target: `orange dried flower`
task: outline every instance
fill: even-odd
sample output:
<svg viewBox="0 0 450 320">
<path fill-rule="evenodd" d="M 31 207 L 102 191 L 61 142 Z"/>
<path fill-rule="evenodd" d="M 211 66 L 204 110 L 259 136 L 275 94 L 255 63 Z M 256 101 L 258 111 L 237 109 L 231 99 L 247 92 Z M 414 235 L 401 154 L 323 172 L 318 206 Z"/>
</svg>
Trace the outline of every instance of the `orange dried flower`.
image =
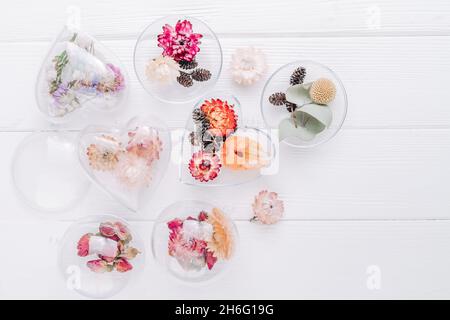
<svg viewBox="0 0 450 320">
<path fill-rule="evenodd" d="M 212 251 L 215 257 L 221 259 L 228 259 L 232 256 L 234 249 L 234 236 L 232 226 L 225 215 L 221 210 L 217 208 L 213 208 L 211 214 L 208 215 L 208 221 L 213 227 L 213 232 L 212 239 L 208 243 L 208 250 Z"/>
<path fill-rule="evenodd" d="M 221 136 L 225 137 L 229 135 L 234 132 L 237 128 L 237 116 L 233 108 L 235 106 L 228 104 L 228 101 L 223 101 L 219 99 L 212 99 L 210 101 L 206 99 L 199 109 L 206 115 L 210 125 L 209 129 L 211 133 L 216 136 Z"/>
<path fill-rule="evenodd" d="M 120 142 L 112 136 L 103 135 L 100 139 L 98 143 L 89 145 L 87 149 L 87 155 L 89 160 L 89 164 L 92 168 L 96 170 L 107 171 L 113 170 L 116 166 L 119 160 L 119 155 L 121 151 L 120 146 Z"/>
</svg>

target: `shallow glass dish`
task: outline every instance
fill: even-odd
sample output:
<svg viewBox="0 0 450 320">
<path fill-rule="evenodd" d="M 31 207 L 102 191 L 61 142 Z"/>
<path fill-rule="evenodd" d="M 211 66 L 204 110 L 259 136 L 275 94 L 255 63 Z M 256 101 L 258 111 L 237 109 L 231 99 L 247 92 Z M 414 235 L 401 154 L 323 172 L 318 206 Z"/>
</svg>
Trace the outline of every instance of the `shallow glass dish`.
<svg viewBox="0 0 450 320">
<path fill-rule="evenodd" d="M 284 94 L 288 97 L 287 91 L 291 86 L 291 77 L 298 76 L 300 72 L 294 73 L 298 68 L 304 68 L 301 74 L 302 80 L 301 85 L 305 87 L 304 91 L 306 95 L 305 101 L 306 105 L 310 105 L 310 101 L 312 86 L 315 81 L 325 79 L 327 84 L 331 82 L 334 86 L 332 93 L 335 98 L 325 104 L 321 105 L 323 108 L 314 107 L 321 109 L 327 108 L 328 110 L 326 126 L 319 123 L 322 131 L 316 134 L 297 136 L 296 134 L 281 137 L 282 142 L 294 147 L 305 148 L 313 147 L 321 144 L 331 139 L 341 128 L 346 117 L 348 104 L 346 92 L 343 84 L 336 74 L 329 68 L 319 63 L 308 60 L 300 60 L 286 64 L 273 73 L 266 83 L 261 96 L 261 112 L 266 125 L 271 129 L 279 129 L 280 123 L 293 115 L 287 109 L 291 107 L 287 104 L 275 105 L 268 99 L 275 93 L 280 93 Z M 318 91 L 319 85 L 316 84 L 314 93 Z M 296 109 L 296 111 L 302 110 L 302 105 Z M 295 132 L 291 130 L 290 133 Z"/>
<path fill-rule="evenodd" d="M 111 215 L 100 215 L 84 218 L 74 223 L 69 227 L 61 241 L 58 256 L 59 267 L 66 284 L 67 290 L 73 290 L 82 295 L 91 298 L 108 298 L 118 293 L 128 284 L 130 280 L 142 271 L 145 263 L 145 248 L 144 244 L 131 227 L 125 220 Z"/>
<path fill-rule="evenodd" d="M 216 278 L 225 271 L 235 257 L 238 244 L 238 233 L 235 225 L 228 215 L 214 205 L 200 201 L 188 200 L 173 203 L 162 211 L 154 225 L 152 237 L 152 249 L 156 260 L 162 266 L 174 277 L 185 282 L 196 283 L 203 283 Z"/>
<path fill-rule="evenodd" d="M 134 68 L 138 79 L 145 90 L 163 102 L 176 103 L 181 103 L 195 100 L 214 87 L 220 75 L 222 67 L 222 50 L 218 39 L 212 30 L 203 22 L 195 18 L 183 16 L 172 15 L 158 19 L 145 28 L 137 40 L 134 51 Z"/>
</svg>

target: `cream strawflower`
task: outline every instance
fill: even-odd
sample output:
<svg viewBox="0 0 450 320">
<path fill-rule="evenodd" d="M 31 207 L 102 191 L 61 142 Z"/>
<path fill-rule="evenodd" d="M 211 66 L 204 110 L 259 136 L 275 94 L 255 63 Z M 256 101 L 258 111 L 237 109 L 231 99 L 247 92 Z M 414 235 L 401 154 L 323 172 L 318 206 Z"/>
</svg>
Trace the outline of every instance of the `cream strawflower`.
<svg viewBox="0 0 450 320">
<path fill-rule="evenodd" d="M 243 48 L 238 48 L 232 56 L 231 65 L 232 74 L 233 80 L 239 84 L 244 85 L 250 85 L 259 80 L 267 69 L 267 65 L 264 53 L 260 50 L 253 47 L 245 47 Z"/>
<path fill-rule="evenodd" d="M 284 210 L 284 206 L 283 201 L 278 199 L 278 194 L 274 192 L 270 192 L 266 190 L 262 190 L 255 198 L 255 200 L 252 205 L 254 216 L 252 220 L 257 220 L 264 224 L 273 224 L 279 221 L 283 214 Z"/>
<path fill-rule="evenodd" d="M 179 66 L 177 62 L 173 58 L 165 56 L 160 56 L 160 57 L 153 59 L 147 64 L 146 69 L 146 75 L 149 80 L 158 82 L 164 84 L 174 83 L 179 75 Z"/>
</svg>

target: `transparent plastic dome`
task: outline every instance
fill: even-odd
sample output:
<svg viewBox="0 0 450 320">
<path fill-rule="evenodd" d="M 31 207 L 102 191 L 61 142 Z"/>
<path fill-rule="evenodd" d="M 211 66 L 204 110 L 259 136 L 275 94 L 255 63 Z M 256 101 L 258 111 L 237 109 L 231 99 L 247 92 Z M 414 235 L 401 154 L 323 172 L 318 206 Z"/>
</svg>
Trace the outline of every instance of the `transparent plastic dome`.
<svg viewBox="0 0 450 320">
<path fill-rule="evenodd" d="M 88 191 L 90 183 L 78 162 L 76 143 L 77 139 L 77 134 L 72 132 L 38 132 L 32 134 L 24 139 L 17 147 L 12 162 L 12 175 L 14 184 L 19 195 L 31 206 L 36 209 L 46 213 L 52 213 L 68 211 L 78 204 Z"/>
<path fill-rule="evenodd" d="M 64 27 L 50 49 L 43 63 L 36 82 L 36 97 L 39 109 L 53 122 L 58 123 L 65 122 L 78 117 L 81 112 L 85 114 L 103 116 L 105 112 L 113 111 L 122 104 L 126 97 L 128 88 L 128 78 L 124 67 L 111 51 L 94 38 L 82 30 Z"/>
<path fill-rule="evenodd" d="M 110 215 L 100 215 L 84 218 L 74 223 L 69 227 L 61 241 L 58 257 L 59 267 L 68 290 L 73 290 L 82 295 L 91 298 L 108 298 L 120 292 L 130 281 L 143 270 L 145 261 L 145 247 L 143 243 L 128 223 L 123 219 Z"/>
<path fill-rule="evenodd" d="M 151 196 L 164 175 L 169 162 L 171 150 L 171 139 L 169 130 L 160 119 L 152 116 L 133 117 L 123 128 L 98 126 L 89 126 L 80 133 L 78 149 L 79 158 L 82 166 L 91 179 L 115 199 L 131 210 L 136 211 L 146 202 L 150 200 Z"/>
<path fill-rule="evenodd" d="M 152 250 L 157 261 L 174 277 L 185 282 L 194 283 L 201 283 L 212 280 L 225 271 L 235 256 L 238 245 L 238 232 L 232 220 L 219 208 L 205 202 L 189 200 L 177 202 L 172 204 L 162 211 L 154 225 L 152 237 Z"/>
<path fill-rule="evenodd" d="M 206 186 L 224 186 L 235 185 L 251 181 L 270 171 L 271 166 L 275 157 L 276 150 L 271 138 L 270 133 L 266 130 L 242 126 L 242 116 L 240 104 L 236 97 L 226 92 L 214 91 L 202 97 L 194 107 L 188 119 L 182 141 L 181 156 L 179 175 L 181 182 L 193 185 Z"/>
<path fill-rule="evenodd" d="M 137 77 L 144 88 L 151 94 L 162 101 L 172 103 L 181 103 L 195 100 L 209 90 L 214 87 L 220 75 L 222 67 L 222 50 L 218 39 L 214 33 L 204 22 L 191 17 L 172 15 L 154 21 L 142 32 L 137 41 L 134 52 L 134 66 Z"/>
<path fill-rule="evenodd" d="M 283 127 L 283 136 L 279 135 L 283 142 L 293 147 L 307 148 L 317 146 L 331 139 L 341 128 L 347 113 L 347 95 L 343 84 L 336 74 L 329 68 L 317 62 L 306 60 L 290 62 L 278 69 L 268 80 L 263 90 L 261 98 L 261 110 L 263 118 L 267 126 L 272 129 L 281 129 L 281 122 L 285 124 L 293 120 L 293 116 L 297 116 L 298 124 Z M 287 99 L 293 96 L 297 99 L 304 99 L 304 106 L 298 106 L 295 110 L 295 115 L 287 110 L 293 105 L 283 104 L 275 105 L 268 100 L 275 93 L 285 94 Z M 326 103 L 313 103 L 311 96 L 312 88 L 319 88 L 314 90 L 321 95 L 317 99 L 323 99 L 323 94 L 333 96 L 332 100 Z M 292 88 L 291 77 L 303 78 L 297 87 L 301 90 L 293 93 L 287 90 Z M 306 114 L 304 122 L 298 118 Z M 316 80 L 324 81 L 326 86 L 321 85 L 322 83 Z M 302 72 L 297 70 L 303 68 Z M 281 95 L 277 97 L 282 100 Z M 324 87 L 329 91 L 324 91 Z M 314 130 L 309 131 L 304 128 Z"/>
</svg>

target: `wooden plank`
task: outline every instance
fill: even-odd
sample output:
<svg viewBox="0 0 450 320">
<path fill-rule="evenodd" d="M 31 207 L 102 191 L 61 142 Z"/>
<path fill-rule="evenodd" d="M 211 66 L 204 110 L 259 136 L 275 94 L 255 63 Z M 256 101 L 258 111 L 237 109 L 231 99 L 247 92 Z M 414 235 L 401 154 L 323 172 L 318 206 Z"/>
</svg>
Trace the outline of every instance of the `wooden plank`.
<svg viewBox="0 0 450 320">
<path fill-rule="evenodd" d="M 225 275 L 208 285 L 192 287 L 175 281 L 159 266 L 151 255 L 150 242 L 153 223 L 147 222 L 133 223 L 134 229 L 146 243 L 147 262 L 144 271 L 114 298 L 131 299 L 296 299 L 302 298 L 415 299 L 439 299 L 448 298 L 450 294 L 450 281 L 448 274 L 450 259 L 447 253 L 450 247 L 450 221 L 406 222 L 295 222 L 289 221 L 268 228 L 246 222 L 237 222 L 240 240 L 238 257 Z M 81 297 L 66 288 L 64 280 L 60 276 L 56 261 L 59 242 L 69 223 L 40 221 L 36 222 L 4 222 L 0 224 L 4 239 L 14 239 L 14 245 L 3 246 L 3 254 L 7 257 L 0 266 L 0 298 L 5 299 L 19 298 L 34 299 L 76 299 Z"/>
<path fill-rule="evenodd" d="M 223 40 L 224 54 L 224 71 L 216 87 L 217 90 L 231 90 L 241 101 L 246 122 L 255 125 L 262 125 L 259 103 L 260 95 L 267 76 L 283 64 L 298 59 L 315 59 L 333 68 L 341 78 L 346 86 L 349 99 L 349 112 L 344 127 L 350 128 L 448 128 L 450 121 L 450 109 L 442 95 L 445 91 L 446 82 L 442 80 L 450 71 L 450 62 L 447 55 L 450 51 L 449 37 L 405 38 L 372 38 L 264 38 L 251 40 L 236 38 Z M 33 90 L 38 70 L 48 48 L 48 43 L 15 43 L 13 44 L 0 44 L 0 66 L 6 76 L 0 80 L 1 87 L 9 89 L 0 91 L 0 100 L 8 102 L 0 111 L 0 131 L 35 130 L 52 128 L 37 109 Z M 137 114 L 154 113 L 167 122 L 170 127 L 177 128 L 183 127 L 193 104 L 164 105 L 146 93 L 136 79 L 132 65 L 132 55 L 134 40 L 104 41 L 124 62 L 131 79 L 131 93 L 124 112 L 97 120 L 107 122 L 122 121 Z M 230 57 L 235 49 L 249 44 L 260 47 L 267 53 L 270 65 L 270 70 L 265 79 L 251 88 L 242 88 L 232 84 L 229 68 Z M 94 121 L 90 118 L 64 125 L 65 129 L 81 129 L 87 121 Z"/>
<path fill-rule="evenodd" d="M 450 30 L 450 9 L 446 0 L 416 1 L 362 0 L 358 1 L 346 0 L 304 1 L 293 0 L 271 1 L 259 1 L 256 5 L 254 1 L 223 0 L 210 1 L 194 0 L 187 3 L 181 0 L 161 2 L 138 0 L 124 2 L 94 1 L 83 0 L 76 3 L 82 10 L 84 28 L 100 38 L 135 38 L 144 27 L 156 19 L 169 14 L 190 15 L 205 20 L 219 35 L 240 34 L 259 34 L 270 33 L 307 35 L 324 34 L 344 35 L 411 34 L 448 34 Z M 9 3 L 0 14 L 1 41 L 48 40 L 55 35 L 66 19 L 67 6 L 73 5 L 73 1 L 67 0 L 46 3 L 19 0 Z"/>
<path fill-rule="evenodd" d="M 178 169 L 176 162 L 179 153 L 179 144 L 174 140 L 173 159 L 161 184 L 151 200 L 138 214 L 130 213 L 95 186 L 90 189 L 87 196 L 76 209 L 61 215 L 47 215 L 46 218 L 61 219 L 72 219 L 91 214 L 105 213 L 122 214 L 132 219 L 153 220 L 164 207 L 177 200 L 190 199 L 206 199 L 223 207 L 236 219 L 247 220 L 251 218 L 251 204 L 255 195 L 262 189 L 269 189 L 278 192 L 286 207 L 285 220 L 398 219 L 450 219 L 450 203 L 448 199 L 448 190 L 450 186 L 450 172 L 444 169 L 450 160 L 450 149 L 442 147 L 450 144 L 450 130 L 354 130 L 344 130 L 328 143 L 314 150 L 296 150 L 283 145 L 280 151 L 280 168 L 276 175 L 264 176 L 257 180 L 238 187 L 211 188 L 193 187 L 178 183 Z M 16 220 L 38 219 L 43 216 L 28 207 L 15 193 L 10 177 L 10 164 L 16 145 L 28 134 L 22 133 L 1 133 L 0 143 L 3 147 L 0 163 L 0 188 L 2 192 L 2 210 L 0 214 L 0 220 Z"/>
</svg>

